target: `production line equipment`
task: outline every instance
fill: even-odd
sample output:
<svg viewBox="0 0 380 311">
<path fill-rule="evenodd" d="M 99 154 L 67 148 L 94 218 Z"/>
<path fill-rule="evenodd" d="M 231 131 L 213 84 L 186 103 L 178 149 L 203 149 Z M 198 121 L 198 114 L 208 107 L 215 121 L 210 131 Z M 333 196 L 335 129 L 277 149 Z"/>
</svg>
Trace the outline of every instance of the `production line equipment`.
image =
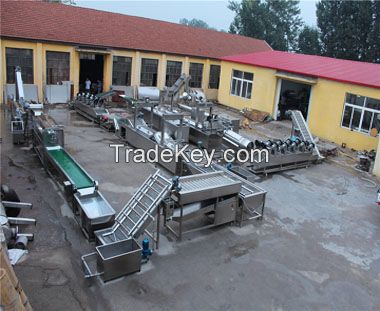
<svg viewBox="0 0 380 311">
<path fill-rule="evenodd" d="M 297 110 L 291 110 L 287 112 L 291 117 L 292 121 L 292 127 L 291 136 L 287 139 L 283 140 L 279 139 L 261 140 L 254 140 L 255 151 L 253 161 L 239 165 L 232 166 L 231 171 L 245 178 L 250 178 L 251 173 L 256 174 L 265 174 L 294 169 L 307 167 L 314 163 L 318 163 L 324 159 L 321 155 L 304 118 L 301 112 Z"/>
<path fill-rule="evenodd" d="M 16 81 L 15 86 L 15 95 L 9 98 L 10 102 L 10 109 L 11 115 L 10 130 L 12 135 L 13 143 L 16 144 L 24 143 L 30 138 L 32 126 L 32 120 L 33 116 L 38 116 L 42 114 L 43 110 L 43 104 L 36 102 L 32 101 L 28 101 L 25 99 L 23 83 L 22 78 L 21 69 L 18 65 L 15 69 L 15 77 Z"/>
<path fill-rule="evenodd" d="M 148 177 L 116 217 L 114 226 L 95 231 L 97 245 L 94 252 L 82 256 L 82 264 L 86 278 L 101 277 L 104 282 L 126 275 L 140 271 L 142 262 L 146 261 L 152 252 L 149 248 L 149 240 L 144 238 L 140 244 L 138 239 L 143 235 L 148 236 L 158 248 L 160 232 L 160 218 L 164 217 L 164 226 L 180 240 L 184 234 L 194 231 L 230 223 L 241 225 L 247 219 L 261 219 L 263 216 L 266 192 L 253 184 L 241 178 L 216 164 L 210 169 L 211 171 L 183 177 L 175 177 L 171 180 L 166 178 L 158 171 Z"/>
<path fill-rule="evenodd" d="M 148 151 L 157 147 L 159 154 L 163 148 L 168 148 L 174 150 L 175 147 L 187 142 L 188 138 L 189 129 L 183 122 L 183 115 L 174 112 L 166 113 L 162 113 L 160 116 L 160 128 L 158 131 L 150 125 L 154 122 L 154 115 L 153 111 L 158 103 L 147 98 L 143 100 L 135 100 L 121 95 L 132 107 L 134 111 L 133 118 L 126 118 L 117 121 L 117 134 L 121 140 L 127 142 L 130 146 Z M 184 167 L 182 160 L 176 161 L 166 162 L 159 158 L 157 163 L 173 174 L 182 176 Z M 149 125 L 145 120 L 142 110 L 146 111 L 148 108 L 151 112 Z"/>
<path fill-rule="evenodd" d="M 111 226 L 114 222 L 115 212 L 111 206 L 98 189 L 98 182 L 93 179 L 84 169 L 64 148 L 64 132 L 62 128 L 50 123 L 46 116 L 41 116 L 34 120 L 33 133 L 33 146 L 44 167 L 50 175 L 56 179 L 63 188 L 67 200 L 72 206 L 74 212 L 84 234 L 90 240 L 94 240 L 94 230 Z"/>
<path fill-rule="evenodd" d="M 83 116 L 89 120 L 97 123 L 101 123 L 102 117 L 110 115 L 104 104 L 106 99 L 116 94 L 114 91 L 109 91 L 102 93 L 96 94 L 82 93 L 78 93 L 74 101 L 69 104 L 69 108 L 70 107 L 74 108 L 77 113 Z"/>
</svg>

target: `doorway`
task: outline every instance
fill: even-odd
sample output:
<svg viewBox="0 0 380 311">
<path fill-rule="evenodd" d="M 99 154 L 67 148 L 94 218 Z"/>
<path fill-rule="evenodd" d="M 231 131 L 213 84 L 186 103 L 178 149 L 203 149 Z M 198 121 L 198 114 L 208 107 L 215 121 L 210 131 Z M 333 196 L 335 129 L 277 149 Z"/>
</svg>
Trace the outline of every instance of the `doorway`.
<svg viewBox="0 0 380 311">
<path fill-rule="evenodd" d="M 307 119 L 310 99 L 311 89 L 311 85 L 304 83 L 296 82 L 284 79 L 281 79 L 281 86 L 279 96 L 277 114 L 277 120 L 281 120 L 288 119 L 286 115 L 286 110 L 299 110 L 303 115 L 306 121 Z"/>
<path fill-rule="evenodd" d="M 104 56 L 100 54 L 88 53 L 80 53 L 80 64 L 79 89 L 81 92 L 85 91 L 85 82 L 87 78 L 91 81 L 91 93 L 98 93 L 98 81 L 100 81 L 103 86 L 103 80 L 104 60 Z"/>
</svg>

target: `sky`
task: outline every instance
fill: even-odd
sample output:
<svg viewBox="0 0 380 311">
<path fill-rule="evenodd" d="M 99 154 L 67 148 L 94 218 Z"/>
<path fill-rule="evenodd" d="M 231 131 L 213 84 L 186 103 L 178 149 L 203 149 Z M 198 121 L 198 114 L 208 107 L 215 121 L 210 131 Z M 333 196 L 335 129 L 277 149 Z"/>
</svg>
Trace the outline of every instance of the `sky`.
<svg viewBox="0 0 380 311">
<path fill-rule="evenodd" d="M 228 31 L 230 25 L 234 17 L 234 13 L 227 8 L 228 1 L 216 0 L 209 1 L 195 0 L 191 1 L 179 0 L 164 1 L 158 0 L 145 1 L 145 0 L 136 1 L 128 0 L 121 1 L 81 0 L 74 0 L 77 6 L 90 8 L 113 12 L 161 20 L 178 23 L 181 18 L 185 18 L 190 19 L 195 18 L 203 20 L 216 29 L 223 29 Z M 316 26 L 316 20 L 315 5 L 318 0 L 304 0 L 300 2 L 301 16 L 306 24 L 312 26 Z"/>
</svg>

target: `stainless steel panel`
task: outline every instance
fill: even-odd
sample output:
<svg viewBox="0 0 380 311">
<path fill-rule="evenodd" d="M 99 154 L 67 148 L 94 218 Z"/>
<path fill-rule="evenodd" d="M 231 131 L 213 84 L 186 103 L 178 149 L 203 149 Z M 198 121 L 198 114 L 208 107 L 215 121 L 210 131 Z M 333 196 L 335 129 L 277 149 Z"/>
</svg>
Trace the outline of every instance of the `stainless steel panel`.
<svg viewBox="0 0 380 311">
<path fill-rule="evenodd" d="M 135 148 L 140 148 L 146 151 L 155 147 L 156 143 L 148 137 L 142 133 L 128 126 L 122 126 L 125 133 L 125 138 L 126 142 Z M 181 174 L 182 169 L 182 161 L 177 162 L 173 161 L 168 163 L 161 161 L 159 157 L 158 165 L 159 164 L 166 169 L 172 173 L 177 175 Z M 160 146 L 158 146 L 159 154 L 163 148 Z"/>
<path fill-rule="evenodd" d="M 80 208 L 81 214 L 86 218 L 90 225 L 100 224 L 109 222 L 115 216 L 115 212 L 108 202 L 99 191 L 95 191 L 94 193 L 85 195 L 80 195 L 79 193 L 75 193 L 74 196 L 76 202 Z"/>
<path fill-rule="evenodd" d="M 176 195 L 178 200 L 178 203 L 182 205 L 205 200 L 229 195 L 239 193 L 241 189 L 241 182 L 234 180 L 227 175 L 223 172 L 219 171 L 220 172 L 214 172 L 181 177 L 179 181 L 182 188 Z"/>
<path fill-rule="evenodd" d="M 234 197 L 224 201 L 218 202 L 217 206 L 215 210 L 214 223 L 215 225 L 219 225 L 235 221 L 236 217 L 236 213 L 238 208 L 238 201 L 236 197 Z"/>
<path fill-rule="evenodd" d="M 143 108 L 145 122 L 150 123 L 156 130 L 160 130 L 165 126 L 165 132 L 171 136 L 172 136 L 177 140 L 181 140 L 185 142 L 189 142 L 189 133 L 190 129 L 187 125 L 183 124 L 180 127 L 179 121 L 171 120 L 164 120 L 164 115 L 165 113 L 155 108 L 153 111 L 153 119 L 152 117 L 152 113 L 150 108 Z M 172 115 L 178 115 L 177 113 Z"/>
<path fill-rule="evenodd" d="M 106 199 L 102 196 L 100 192 L 96 191 L 91 194 L 81 195 L 78 192 L 74 194 L 74 209 L 79 212 L 79 218 L 80 224 L 88 236 L 89 240 L 90 239 L 94 238 L 94 231 L 112 226 L 114 224 L 115 216 L 115 212 Z"/>
<path fill-rule="evenodd" d="M 98 270 L 103 272 L 103 280 L 107 281 L 129 274 L 140 271 L 141 267 L 141 252 L 142 250 L 138 243 L 133 239 L 124 240 L 96 247 L 96 249 L 98 256 L 97 258 Z"/>
<path fill-rule="evenodd" d="M 201 130 L 194 127 L 190 127 L 189 137 L 189 141 L 197 146 L 198 142 L 202 142 L 203 147 L 210 151 L 210 150 L 215 149 L 217 149 L 221 147 L 223 140 L 223 136 L 215 133 L 206 132 Z"/>
</svg>

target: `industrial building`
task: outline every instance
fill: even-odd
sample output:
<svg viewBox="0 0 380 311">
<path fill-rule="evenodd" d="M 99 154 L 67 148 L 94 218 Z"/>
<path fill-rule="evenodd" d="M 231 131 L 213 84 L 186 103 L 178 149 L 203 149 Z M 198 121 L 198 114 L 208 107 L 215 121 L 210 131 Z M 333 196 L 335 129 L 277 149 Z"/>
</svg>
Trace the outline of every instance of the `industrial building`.
<svg viewBox="0 0 380 311">
<path fill-rule="evenodd" d="M 154 20 L 70 6 L 37 2 L 24 2 L 2 1 L 1 40 L 1 67 L 0 88 L 3 100 L 7 95 L 7 85 L 14 84 L 14 68 L 18 65 L 22 66 L 24 83 L 36 86 L 30 92 L 40 99 L 69 99 L 84 88 L 85 78 L 90 78 L 94 86 L 101 80 L 102 89 L 124 90 L 128 86 L 155 86 L 161 88 L 172 85 L 183 72 L 192 76 L 191 87 L 203 89 L 208 99 L 217 100 L 224 105 L 239 109 L 252 108 L 270 113 L 274 119 L 283 118 L 284 111 L 295 108 L 302 111 L 314 135 L 357 150 L 377 148 L 378 138 L 370 135 L 371 128 L 378 128 L 377 115 L 380 110 L 380 65 L 274 51 L 265 41 L 234 35 Z M 70 82 L 58 85 L 62 81 Z"/>
<path fill-rule="evenodd" d="M 380 128 L 377 116 L 380 111 L 380 65 L 376 64 L 276 51 L 269 51 L 257 53 L 222 57 L 220 86 L 218 97 L 219 102 L 239 109 L 250 107 L 270 113 L 276 119 L 282 119 L 285 110 L 292 109 L 298 109 L 303 113 L 313 134 L 320 137 L 357 150 L 377 150 L 378 140 L 377 133 Z M 369 134 L 373 128 L 377 128 L 374 137 Z M 245 93 L 245 84 L 247 84 L 247 92 Z"/>
<path fill-rule="evenodd" d="M 220 57 L 235 54 L 272 50 L 265 41 L 203 29 L 197 29 L 177 24 L 137 17 L 99 11 L 72 6 L 32 1 L 1 1 L 1 30 L 2 62 L 1 89 L 6 84 L 14 83 L 14 68 L 17 64 L 23 68 L 24 83 L 37 85 L 39 99 L 42 100 L 48 89 L 62 81 L 71 81 L 74 94 L 83 89 L 86 78 L 90 78 L 95 84 L 98 79 L 102 81 L 104 91 L 113 86 L 156 86 L 160 88 L 171 86 L 183 72 L 192 75 L 191 87 L 203 88 L 209 99 L 217 99 L 218 84 L 220 69 Z"/>
</svg>

